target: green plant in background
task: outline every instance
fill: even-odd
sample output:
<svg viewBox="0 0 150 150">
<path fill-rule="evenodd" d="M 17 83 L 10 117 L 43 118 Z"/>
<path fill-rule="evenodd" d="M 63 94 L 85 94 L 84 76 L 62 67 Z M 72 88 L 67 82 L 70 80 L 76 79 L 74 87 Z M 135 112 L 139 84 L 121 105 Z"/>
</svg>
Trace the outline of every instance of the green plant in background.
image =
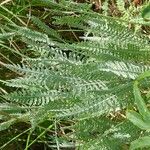
<svg viewBox="0 0 150 150">
<path fill-rule="evenodd" d="M 142 16 L 145 20 L 149 21 L 150 19 L 150 4 L 148 5 L 146 5 L 148 6 L 144 8 L 142 12 Z"/>
<path fill-rule="evenodd" d="M 138 5 L 137 8 L 132 2 L 128 2 L 130 3 L 129 6 L 130 7 L 125 8 L 125 1 L 121 0 L 117 0 L 117 6 L 119 10 L 122 14 L 122 17 L 121 18 L 125 20 L 130 22 L 131 23 L 135 24 L 135 22 L 138 26 L 138 24 L 141 25 L 149 25 L 149 22 L 146 22 L 143 17 L 143 15 L 141 15 L 141 13 L 146 6 L 148 11 L 149 7 L 150 9 L 149 3 L 148 1 L 144 1 L 143 4 Z"/>
<path fill-rule="evenodd" d="M 124 1 L 126 0 L 116 0 L 116 2 L 112 1 L 109 1 L 105 0 L 102 4 L 102 8 L 103 12 L 102 13 L 106 15 L 110 15 L 126 21 L 129 23 L 123 25 L 130 27 L 130 28 L 134 28 L 135 32 L 139 32 L 143 31 L 142 27 L 145 26 L 146 26 L 146 30 L 144 32 L 148 33 L 149 35 L 149 30 L 148 26 L 150 25 L 149 21 L 145 18 L 143 14 L 149 11 L 150 9 L 149 1 L 145 0 L 145 1 L 140 0 L 134 1 L 136 2 L 130 0 Z M 109 4 L 112 3 L 111 5 Z M 140 13 L 143 12 L 142 14 Z M 139 1 L 139 5 L 138 3 Z M 148 16 L 148 13 L 147 14 Z"/>
<path fill-rule="evenodd" d="M 147 130 L 145 131 L 149 132 L 150 126 L 150 112 L 147 107 L 144 101 L 144 100 L 141 95 L 140 91 L 138 87 L 139 82 L 143 79 L 150 76 L 150 72 L 148 72 L 150 71 L 146 72 L 140 75 L 137 79 L 134 84 L 133 91 L 135 99 L 135 102 L 137 106 L 139 113 L 138 113 L 135 111 L 128 111 L 127 113 L 127 117 L 133 124 L 137 126 L 143 130 Z M 149 143 L 150 137 L 150 136 L 143 136 L 145 137 L 140 137 L 140 138 L 136 140 L 131 143 L 131 149 L 134 149 L 146 147 L 150 147 L 150 141 Z M 148 93 L 147 96 L 148 98 Z"/>
<path fill-rule="evenodd" d="M 30 57 L 22 55 L 22 64 L 9 64 L 0 61 L 0 65 L 9 69 L 18 74 L 17 78 L 12 79 L 5 81 L 0 81 L 15 91 L 1 95 L 0 115 L 1 119 L 0 130 L 4 131 L 21 122 L 25 122 L 29 127 L 21 134 L 29 133 L 25 139 L 27 139 L 24 148 L 29 149 L 34 143 L 39 142 L 44 143 L 47 149 L 52 148 L 60 149 L 63 148 L 77 148 L 83 150 L 92 150 L 106 149 L 115 150 L 128 149 L 131 142 L 131 149 L 148 146 L 148 143 L 144 144 L 149 138 L 149 134 L 147 131 L 149 127 L 148 119 L 149 115 L 149 110 L 144 103 L 137 85 L 140 81 L 142 87 L 145 89 L 149 87 L 149 80 L 141 80 L 146 76 L 138 77 L 139 75 L 150 69 L 149 63 L 150 53 L 149 39 L 143 35 L 128 29 L 124 25 L 129 23 L 118 19 L 101 15 L 88 10 L 87 5 L 81 4 L 81 5 L 68 1 L 63 1 L 57 4 L 50 1 L 43 0 L 39 1 L 33 1 L 32 5 L 37 7 L 42 6 L 46 7 L 53 15 L 53 25 L 60 27 L 65 27 L 76 37 L 77 42 L 70 41 L 63 38 L 61 33 L 52 29 L 35 16 L 31 16 L 32 28 L 10 24 L 9 30 L 5 30 L 5 33 L 1 33 L 1 41 L 5 43 L 7 38 L 15 39 L 22 43 L 24 52 L 33 53 Z M 136 103 L 139 113 L 135 111 L 127 111 L 127 119 L 125 113 L 126 109 L 132 109 L 135 107 L 134 103 Z M 12 141 L 20 136 L 19 134 L 11 139 L 0 148 L 4 148 Z M 140 140 L 135 140 L 142 136 L 143 142 L 138 147 L 136 143 Z M 33 28 L 34 24 L 38 27 L 38 32 Z M 78 37 L 75 35 L 82 32 L 82 36 Z M 131 91 L 134 87 L 134 93 Z M 54 5 L 55 7 L 48 9 Z"/>
</svg>

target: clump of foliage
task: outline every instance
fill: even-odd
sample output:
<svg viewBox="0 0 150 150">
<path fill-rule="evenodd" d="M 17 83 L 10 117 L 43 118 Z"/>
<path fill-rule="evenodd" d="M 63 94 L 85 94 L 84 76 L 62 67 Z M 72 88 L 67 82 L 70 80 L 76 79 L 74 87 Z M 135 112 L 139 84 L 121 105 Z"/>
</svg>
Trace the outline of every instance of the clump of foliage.
<svg viewBox="0 0 150 150">
<path fill-rule="evenodd" d="M 58 27 L 67 27 L 75 35 L 77 41 L 73 42 L 62 38 L 62 34 L 51 28 L 35 16 L 30 16 L 33 25 L 37 26 L 40 29 L 37 31 L 33 28 L 19 26 L 14 23 L 8 26 L 5 32 L 1 33 L 1 41 L 4 42 L 8 37 L 20 41 L 23 45 L 24 50 L 28 53 L 32 53 L 31 57 L 22 55 L 22 60 L 21 64 L 11 64 L 0 62 L 0 65 L 9 69 L 18 74 L 19 77 L 2 82 L 8 87 L 15 88 L 13 92 L 1 95 L 0 115 L 1 119 L 0 132 L 7 130 L 19 122 L 23 122 L 27 124 L 29 129 L 25 130 L 28 134 L 26 142 L 25 149 L 28 149 L 33 143 L 38 142 L 44 143 L 47 147 L 59 149 L 64 148 L 68 148 L 86 150 L 97 150 L 102 149 L 113 150 L 128 149 L 131 143 L 131 149 L 135 149 L 141 147 L 150 146 L 150 143 L 146 143 L 149 139 L 149 117 L 149 111 L 147 107 L 149 94 L 145 95 L 146 102 L 145 102 L 137 85 L 139 85 L 143 92 L 148 91 L 149 85 L 149 74 L 150 64 L 149 66 L 150 50 L 149 39 L 143 35 L 135 32 L 127 28 L 127 22 L 116 19 L 95 13 L 91 11 L 88 5 L 71 2 L 62 1 L 62 3 L 55 3 L 45 0 L 37 1 L 33 1 L 32 5 L 37 7 L 42 5 L 45 7 L 53 7 L 50 9 L 53 13 L 53 24 Z M 81 37 L 76 37 L 77 32 L 83 33 Z M 140 143 L 138 138 L 143 139 L 144 143 Z M 0 148 L 5 148 L 6 143 Z M 139 144 L 137 147 L 137 141 Z"/>
</svg>

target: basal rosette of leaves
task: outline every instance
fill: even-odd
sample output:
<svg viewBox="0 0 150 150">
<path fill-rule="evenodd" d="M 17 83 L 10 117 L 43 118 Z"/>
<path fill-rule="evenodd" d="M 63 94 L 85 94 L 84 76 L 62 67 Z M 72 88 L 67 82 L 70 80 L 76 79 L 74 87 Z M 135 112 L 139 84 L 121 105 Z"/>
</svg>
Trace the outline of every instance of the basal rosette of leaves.
<svg viewBox="0 0 150 150">
<path fill-rule="evenodd" d="M 123 22 L 116 19 L 95 13 L 86 11 L 87 7 L 80 5 L 80 9 L 73 3 L 66 7 L 62 4 L 54 4 L 62 14 L 58 16 L 53 16 L 53 24 L 57 26 L 66 26 L 72 33 L 83 32 L 82 36 L 78 36 L 78 42 L 74 42 L 64 39 L 59 32 L 51 28 L 35 16 L 31 16 L 32 23 L 38 27 L 39 31 L 31 28 L 23 27 L 13 24 L 0 35 L 1 41 L 5 42 L 6 38 L 15 38 L 20 41 L 25 45 L 24 50 L 28 52 L 34 53 L 34 57 L 22 56 L 22 64 L 8 64 L 0 61 L 0 65 L 9 69 L 17 73 L 19 77 L 5 81 L 0 81 L 9 87 L 14 88 L 14 92 L 3 94 L 1 95 L 0 114 L 1 119 L 0 130 L 1 131 L 11 128 L 12 125 L 21 122 L 31 124 L 30 135 L 43 122 L 50 121 L 47 131 L 52 125 L 56 132 L 56 122 L 72 122 L 69 127 L 69 133 L 59 135 L 55 132 L 56 141 L 54 141 L 56 148 L 65 146 L 67 147 L 72 146 L 78 149 L 84 150 L 96 150 L 103 149 L 110 150 L 133 149 L 135 148 L 134 144 L 135 140 L 142 136 L 145 140 L 149 140 L 149 132 L 147 132 L 149 125 L 143 128 L 139 125 L 135 124 L 131 117 L 138 117 L 137 111 L 146 117 L 148 111 L 147 104 L 150 102 L 140 103 L 136 102 L 141 99 L 139 89 L 137 86 L 137 80 L 139 75 L 150 70 L 149 60 L 150 56 L 149 38 L 141 34 L 135 34 L 135 32 L 125 27 Z M 148 89 L 150 80 L 148 78 L 140 81 L 142 89 Z M 49 3 L 45 1 L 40 1 L 46 8 Z M 133 110 L 135 110 L 132 115 L 129 111 L 126 118 L 126 110 Z M 32 143 L 27 143 L 26 148 L 29 148 Z M 54 8 L 53 12 L 57 11 Z M 42 133 L 44 135 L 46 131 Z M 50 147 L 52 145 L 48 143 Z M 143 146 L 149 146 L 148 144 Z"/>
</svg>

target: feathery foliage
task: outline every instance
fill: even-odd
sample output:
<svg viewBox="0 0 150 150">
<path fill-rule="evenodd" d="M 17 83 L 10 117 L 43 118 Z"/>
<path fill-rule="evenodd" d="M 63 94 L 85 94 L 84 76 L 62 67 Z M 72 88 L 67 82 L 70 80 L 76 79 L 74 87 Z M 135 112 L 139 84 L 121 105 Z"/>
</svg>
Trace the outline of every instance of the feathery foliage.
<svg viewBox="0 0 150 150">
<path fill-rule="evenodd" d="M 49 120 L 53 122 L 64 120 L 71 120 L 75 122 L 70 128 L 76 132 L 68 133 L 69 141 L 76 141 L 75 146 L 82 150 L 97 150 L 101 149 L 114 150 L 127 148 L 132 141 L 148 133 L 140 129 L 126 119 L 124 111 L 128 108 L 134 108 L 134 102 L 133 85 L 139 75 L 150 69 L 149 63 L 150 51 L 149 39 L 145 36 L 131 30 L 124 26 L 124 22 L 92 12 L 86 12 L 87 7 L 81 4 L 78 9 L 76 3 L 72 2 L 72 4 L 64 5 L 65 1 L 61 3 L 52 3 L 51 1 L 41 0 L 40 5 L 49 6 L 55 5 L 54 13 L 56 8 L 63 14 L 61 16 L 53 17 L 55 26 L 66 26 L 72 30 L 76 29 L 84 32 L 83 36 L 80 36 L 78 42 L 73 42 L 63 39 L 61 34 L 53 29 L 34 16 L 32 18 L 33 24 L 38 26 L 41 32 L 35 30 L 30 28 L 14 25 L 5 33 L 1 33 L 0 40 L 12 36 L 24 43 L 26 51 L 34 54 L 33 57 L 23 56 L 21 64 L 8 64 L 0 62 L 1 65 L 17 73 L 20 77 L 2 82 L 6 85 L 15 89 L 15 92 L 7 93 L 2 95 L 1 108 L 0 115 L 1 119 L 0 130 L 4 130 L 8 128 L 12 125 L 18 122 L 25 122 L 32 125 L 32 129 L 36 129 L 39 124 Z M 149 79 L 147 82 L 143 81 L 141 85 L 148 88 Z M 64 10 L 74 13 L 64 14 Z M 59 144 L 64 140 L 58 137 Z M 118 9 L 123 10 L 121 4 Z M 34 0 L 35 6 L 39 5 Z"/>
</svg>

